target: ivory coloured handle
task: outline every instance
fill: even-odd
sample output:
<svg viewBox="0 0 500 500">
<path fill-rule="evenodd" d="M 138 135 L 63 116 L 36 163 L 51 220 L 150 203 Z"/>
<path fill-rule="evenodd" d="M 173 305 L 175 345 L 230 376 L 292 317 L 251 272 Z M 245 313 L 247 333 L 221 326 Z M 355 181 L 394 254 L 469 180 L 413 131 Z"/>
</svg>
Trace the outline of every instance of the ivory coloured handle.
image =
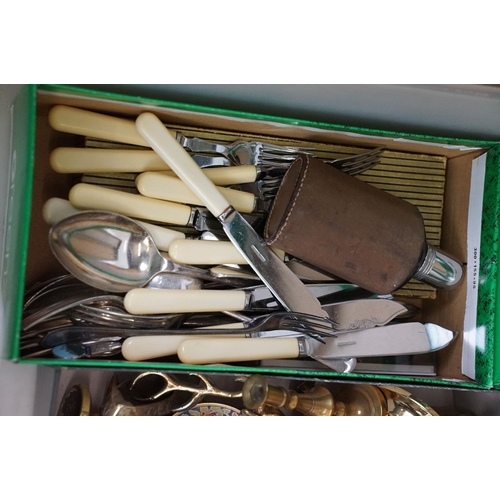
<svg viewBox="0 0 500 500">
<path fill-rule="evenodd" d="M 204 168 L 203 170 L 204 174 L 217 186 L 229 186 L 235 184 L 251 183 L 256 181 L 257 177 L 257 167 L 253 165 L 241 165 L 239 166 L 216 167 Z M 172 170 L 164 171 L 164 174 L 178 176 Z"/>
<path fill-rule="evenodd" d="M 60 173 L 139 173 L 153 171 L 161 171 L 169 175 L 177 176 L 156 152 L 151 150 L 137 150 L 107 149 L 72 147 L 58 147 L 51 152 L 49 161 L 53 170 Z M 225 186 L 255 182 L 257 175 L 257 168 L 251 164 L 246 166 L 204 168 L 204 174 L 218 186 Z"/>
<path fill-rule="evenodd" d="M 184 240 L 175 241 L 170 245 L 169 252 L 169 258 L 175 262 L 192 265 L 211 265 L 234 264 L 247 264 L 246 260 L 233 244 L 232 242 L 228 241 L 194 240 Z"/>
<path fill-rule="evenodd" d="M 143 335 L 135 337 L 131 337 L 125 340 L 122 345 L 122 354 L 125 359 L 129 361 L 143 361 L 163 357 L 176 355 L 181 344 L 186 340 L 196 338 L 194 335 L 156 335 L 154 336 Z M 238 336 L 241 334 L 216 335 L 206 334 L 213 338 L 227 338 L 233 336 Z"/>
<path fill-rule="evenodd" d="M 177 354 L 180 360 L 186 364 L 207 364 L 218 363 L 252 361 L 268 359 L 289 359 L 299 357 L 299 350 L 297 338 L 199 338 L 188 339 L 180 344 Z"/>
<path fill-rule="evenodd" d="M 257 168 L 253 165 L 239 165 L 241 166 L 227 167 L 216 167 L 203 169 L 203 171 L 212 182 L 218 186 L 226 186 L 234 184 L 241 184 L 255 182 L 257 177 Z"/>
<path fill-rule="evenodd" d="M 204 204 L 180 178 L 164 174 L 160 172 L 143 172 L 136 179 L 136 186 L 139 192 L 144 196 L 197 206 L 203 206 Z M 250 213 L 255 209 L 256 199 L 252 193 L 221 187 L 216 187 L 229 203 L 237 210 L 244 213 Z"/>
<path fill-rule="evenodd" d="M 146 197 L 139 194 L 135 194 L 116 190 L 95 185 L 81 183 L 74 186 L 70 191 L 69 196 L 69 200 L 74 207 L 78 209 L 89 210 L 101 210 L 115 212 L 129 217 L 178 225 L 186 225 L 189 221 L 191 213 L 191 208 L 185 205 Z"/>
<path fill-rule="evenodd" d="M 131 290 L 125 295 L 124 302 L 125 309 L 131 314 L 158 314 L 204 312 L 237 311 L 244 310 L 246 302 L 246 292 L 237 290 L 185 290 L 163 289 L 153 289 L 139 288 Z"/>
<path fill-rule="evenodd" d="M 49 123 L 53 129 L 63 132 L 129 144 L 149 147 L 148 143 L 138 133 L 135 127 L 134 121 L 115 117 L 87 110 L 61 105 L 57 105 L 52 107 L 48 115 Z"/>
<path fill-rule="evenodd" d="M 204 173 L 191 157 L 169 132 L 156 115 L 149 112 L 140 114 L 136 121 L 136 126 L 139 133 L 158 154 L 195 194 L 203 203 L 215 217 L 219 217 L 230 205 L 230 204 L 213 183 Z"/>
<path fill-rule="evenodd" d="M 70 216 L 77 214 L 82 211 L 74 208 L 69 201 L 61 198 L 54 197 L 47 200 L 44 204 L 42 210 L 42 216 L 45 222 L 50 225 L 53 225 Z"/>
<path fill-rule="evenodd" d="M 53 170 L 60 173 L 137 173 L 151 171 L 168 170 L 169 168 L 161 158 L 153 150 L 129 150 L 107 149 L 87 148 L 65 147 L 60 147 L 55 149 L 51 152 L 49 161 Z"/>
</svg>

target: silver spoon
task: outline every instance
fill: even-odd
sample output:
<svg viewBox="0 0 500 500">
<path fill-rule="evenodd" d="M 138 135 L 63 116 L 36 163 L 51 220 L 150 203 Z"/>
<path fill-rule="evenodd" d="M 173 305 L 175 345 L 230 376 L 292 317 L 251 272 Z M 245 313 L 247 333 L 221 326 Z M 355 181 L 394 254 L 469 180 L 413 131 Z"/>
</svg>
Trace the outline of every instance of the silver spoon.
<svg viewBox="0 0 500 500">
<path fill-rule="evenodd" d="M 208 270 L 179 264 L 170 260 L 160 253 L 148 231 L 140 224 L 129 218 L 112 212 L 96 211 L 87 211 L 70 216 L 54 225 L 49 232 L 49 241 L 51 249 L 62 265 L 72 274 L 85 283 L 99 289 L 112 292 L 126 292 L 134 288 L 144 287 L 154 278 L 161 273 L 175 273 L 208 281 L 221 281 Z"/>
</svg>

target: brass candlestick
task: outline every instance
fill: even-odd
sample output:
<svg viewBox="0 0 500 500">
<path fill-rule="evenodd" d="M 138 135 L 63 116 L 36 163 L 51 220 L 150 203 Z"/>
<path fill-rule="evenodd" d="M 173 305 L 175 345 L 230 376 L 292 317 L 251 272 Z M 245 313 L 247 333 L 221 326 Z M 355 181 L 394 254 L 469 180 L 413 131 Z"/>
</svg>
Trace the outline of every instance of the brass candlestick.
<svg viewBox="0 0 500 500">
<path fill-rule="evenodd" d="M 336 409 L 334 400 L 330 392 L 325 388 L 320 386 L 316 387 L 308 393 L 300 394 L 292 390 L 286 390 L 282 387 L 270 386 L 265 378 L 259 375 L 253 375 L 245 381 L 242 392 L 242 396 L 245 407 L 258 413 L 265 412 L 266 407 L 277 409 L 283 408 L 289 411 L 294 410 L 309 416 L 328 416 L 336 414 Z"/>
</svg>

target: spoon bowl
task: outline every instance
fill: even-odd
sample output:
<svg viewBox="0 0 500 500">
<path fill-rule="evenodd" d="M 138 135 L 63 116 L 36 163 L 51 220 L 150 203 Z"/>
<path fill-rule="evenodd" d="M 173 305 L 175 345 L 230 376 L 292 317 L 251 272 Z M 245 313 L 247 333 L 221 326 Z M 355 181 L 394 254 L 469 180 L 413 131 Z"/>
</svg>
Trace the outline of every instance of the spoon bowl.
<svg viewBox="0 0 500 500">
<path fill-rule="evenodd" d="M 192 266 L 180 265 L 170 260 L 160 253 L 148 231 L 139 223 L 127 217 L 113 212 L 95 211 L 85 211 L 68 217 L 54 225 L 49 232 L 49 244 L 54 254 L 59 261 L 71 274 L 90 286 L 110 292 L 124 293 L 132 289 L 144 287 L 154 278 L 161 273 L 176 273 L 193 278 L 212 281 L 216 279 L 209 271 Z"/>
</svg>

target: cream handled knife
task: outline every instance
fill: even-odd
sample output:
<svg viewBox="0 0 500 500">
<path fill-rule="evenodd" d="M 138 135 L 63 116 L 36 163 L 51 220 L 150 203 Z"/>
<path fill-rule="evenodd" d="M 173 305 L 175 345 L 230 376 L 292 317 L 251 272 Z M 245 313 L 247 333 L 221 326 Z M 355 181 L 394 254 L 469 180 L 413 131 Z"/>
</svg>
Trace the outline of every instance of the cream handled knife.
<svg viewBox="0 0 500 500">
<path fill-rule="evenodd" d="M 52 128 L 58 131 L 101 139 L 128 144 L 149 147 L 148 143 L 144 140 L 138 132 L 135 126 L 134 121 L 115 117 L 91 111 L 64 105 L 55 105 L 49 112 L 48 119 Z"/>
<path fill-rule="evenodd" d="M 200 206 L 204 206 L 204 202 L 197 196 L 193 192 L 179 177 L 173 176 L 159 172 L 143 172 L 136 179 L 136 186 L 138 190 L 143 196 L 191 205 Z M 254 211 L 257 205 L 257 200 L 254 194 L 248 192 L 222 187 L 216 187 L 228 201 L 237 210 L 244 213 L 250 213 Z"/>
<path fill-rule="evenodd" d="M 100 210 L 113 212 L 133 218 L 174 225 L 192 227 L 199 231 L 221 231 L 221 224 L 206 209 L 147 197 L 139 194 L 134 194 L 91 184 L 79 183 L 72 187 L 69 193 L 69 200 L 72 206 L 79 210 Z M 251 219 L 257 220 L 259 216 L 252 214 L 244 214 Z"/>
<path fill-rule="evenodd" d="M 367 299 L 324 306 L 332 319 L 337 322 L 337 329 L 342 330 L 365 328 L 385 325 L 397 316 L 406 312 L 406 307 L 398 302 L 384 299 Z M 148 335 L 134 336 L 133 330 L 123 344 L 122 353 L 127 360 L 140 361 L 175 355 L 179 347 L 184 340 L 193 339 L 193 335 L 170 334 L 160 335 Z M 226 336 L 231 338 L 247 336 L 242 329 L 242 334 L 232 333 Z M 235 328 L 239 325 L 230 324 L 220 328 Z M 263 332 L 263 335 L 250 335 L 256 337 L 265 335 L 274 332 Z M 210 333 L 210 329 L 206 328 L 212 339 L 214 333 Z M 216 335 L 223 335 L 219 331 Z M 238 327 L 243 328 L 243 323 Z"/>
<path fill-rule="evenodd" d="M 326 364 L 331 360 L 349 358 L 407 355 L 421 354 L 435 351 L 446 347 L 456 337 L 453 332 L 434 324 L 425 324 L 413 322 L 342 333 L 335 337 L 323 338 L 324 344 L 306 337 L 294 338 L 194 338 L 183 341 L 178 350 L 178 357 L 184 363 L 193 365 L 252 361 L 268 359 L 288 359 L 302 357 L 310 357 Z"/>
<path fill-rule="evenodd" d="M 130 149 L 66 147 L 60 147 L 53 150 L 50 155 L 50 164 L 53 170 L 60 173 L 96 174 L 101 173 L 132 173 L 155 172 L 160 171 L 166 174 L 175 175 L 167 164 L 159 157 L 155 151 L 142 149 L 134 150 Z M 260 174 L 259 168 L 252 165 L 240 166 L 209 167 L 205 169 L 205 174 L 218 186 L 227 186 L 255 182 Z M 199 165 L 203 159 L 195 155 L 194 159 Z"/>
<path fill-rule="evenodd" d="M 139 133 L 144 139 L 185 183 L 219 221 L 229 238 L 244 256 L 250 265 L 287 311 L 302 312 L 322 317 L 326 316 L 326 312 L 322 310 L 320 303 L 301 281 L 276 255 L 241 215 L 234 208 L 206 175 L 154 114 L 147 112 L 140 115 L 136 121 L 136 126 Z"/>
<path fill-rule="evenodd" d="M 130 217 L 183 226 L 189 225 L 192 218 L 193 209 L 189 206 L 145 197 L 139 194 L 129 193 L 91 184 L 79 183 L 72 187 L 69 193 L 69 201 L 74 208 L 81 210 L 101 210 L 115 212 Z"/>
<path fill-rule="evenodd" d="M 230 241 L 217 241 L 190 239 L 173 241 L 169 248 L 169 256 L 174 262 L 193 265 L 222 265 L 226 264 L 247 265 L 247 261 Z"/>
<path fill-rule="evenodd" d="M 281 308 L 279 303 L 266 286 L 261 285 L 237 290 L 211 290 L 207 289 L 199 290 L 167 290 L 144 288 L 131 289 L 125 296 L 124 301 L 125 308 L 129 314 L 159 314 L 205 312 L 236 311 L 252 310 L 257 311 L 272 311 Z M 303 285 L 312 296 L 320 298 L 324 296 L 329 298 L 336 293 L 357 288 L 354 284 L 336 284 Z M 394 308 L 398 311 L 406 311 L 405 307 L 398 304 L 389 308 L 392 314 Z M 360 301 L 358 313 L 363 317 L 363 306 Z M 368 317 L 373 317 L 376 311 L 373 307 Z M 350 308 L 356 317 L 356 308 Z M 324 311 L 323 316 L 328 315 Z"/>
</svg>

